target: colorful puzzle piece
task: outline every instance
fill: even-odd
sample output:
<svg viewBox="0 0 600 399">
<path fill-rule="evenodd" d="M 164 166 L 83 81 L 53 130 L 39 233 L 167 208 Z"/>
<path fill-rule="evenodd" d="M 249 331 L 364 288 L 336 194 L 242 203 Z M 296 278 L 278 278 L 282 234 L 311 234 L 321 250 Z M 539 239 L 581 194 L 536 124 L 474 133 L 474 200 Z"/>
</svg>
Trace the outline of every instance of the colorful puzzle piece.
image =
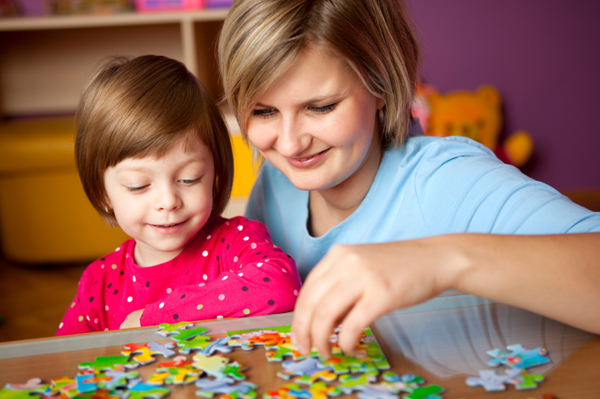
<svg viewBox="0 0 600 399">
<path fill-rule="evenodd" d="M 128 356 L 133 355 L 133 359 L 141 365 L 146 365 L 155 361 L 155 359 L 152 354 L 147 344 L 137 345 L 139 344 L 131 343 L 124 346 L 124 350 L 120 351 L 123 355 Z"/>
<path fill-rule="evenodd" d="M 282 362 L 282 366 L 283 370 L 278 372 L 277 375 L 283 379 L 288 380 L 294 376 L 312 376 L 316 374 L 325 370 L 331 370 L 331 367 L 323 365 L 319 360 L 315 358 L 310 357 L 297 361 L 292 361 L 288 360 Z"/>
<path fill-rule="evenodd" d="M 198 380 L 195 384 L 200 389 L 196 391 L 196 395 L 207 398 L 211 398 L 216 394 L 223 394 L 242 399 L 242 398 L 251 399 L 256 397 L 256 385 L 248 382 L 242 382 L 234 386 L 235 381 L 233 378 L 225 377 L 223 378 L 213 379 L 213 380 L 205 378 Z"/>
<path fill-rule="evenodd" d="M 154 356 L 158 355 L 162 355 L 163 357 L 168 358 L 176 354 L 176 353 L 173 349 L 177 345 L 173 342 L 169 342 L 164 344 L 160 344 L 156 342 L 152 341 L 147 344 L 151 354 Z"/>
<path fill-rule="evenodd" d="M 164 397 L 170 393 L 170 390 L 168 388 L 160 387 L 153 385 L 143 383 L 139 383 L 129 388 L 128 392 L 127 399 L 160 399 Z"/>
<path fill-rule="evenodd" d="M 328 387 L 325 382 L 317 382 L 312 384 L 307 388 L 303 389 L 297 384 L 287 384 L 280 387 L 278 391 L 271 391 L 264 394 L 264 399 L 285 399 L 294 398 L 317 399 L 326 399 L 330 396 L 339 396 L 342 392 L 338 387 Z"/>
<path fill-rule="evenodd" d="M 512 368 L 519 368 L 523 369 L 547 363 L 550 361 L 546 356 L 548 352 L 545 348 L 528 349 L 519 344 L 506 346 L 509 352 L 504 352 L 499 349 L 494 349 L 487 352 L 487 354 L 494 358 L 487 363 L 491 366 L 496 366 L 503 364 Z"/>
<path fill-rule="evenodd" d="M 337 387 L 345 394 L 349 394 L 355 391 L 360 390 L 370 384 L 372 384 L 376 381 L 378 372 L 371 372 L 369 373 L 365 373 L 358 376 L 344 375 L 339 378 L 340 383 Z"/>
<path fill-rule="evenodd" d="M 479 370 L 479 377 L 470 377 L 466 379 L 466 384 L 470 386 L 478 386 L 480 385 L 484 387 L 486 391 L 504 391 L 506 388 L 506 383 L 509 382 L 520 374 L 521 369 L 507 369 L 504 375 L 497 374 L 495 370 Z"/>
<path fill-rule="evenodd" d="M 159 329 L 155 332 L 163 337 L 167 337 L 173 334 L 177 334 L 181 330 L 193 327 L 193 323 L 185 321 L 181 322 L 175 323 L 169 324 L 171 323 L 163 323 L 159 325 Z"/>
<path fill-rule="evenodd" d="M 413 389 L 411 388 L 407 389 L 411 392 L 407 395 L 402 396 L 405 399 L 442 399 L 442 397 L 438 394 L 443 392 L 445 390 L 441 387 L 436 385 L 431 385 L 427 386 L 420 386 Z"/>
<path fill-rule="evenodd" d="M 129 356 L 107 356 L 105 357 L 96 357 L 95 362 L 83 362 L 78 365 L 79 369 L 86 370 L 93 370 L 97 373 L 116 369 L 129 368 L 129 369 L 138 367 L 140 363 L 133 361 L 129 361 Z"/>
<path fill-rule="evenodd" d="M 186 361 L 185 356 L 179 356 L 170 362 L 164 362 L 159 365 L 156 370 L 148 379 L 148 384 L 154 385 L 171 384 L 188 384 L 197 380 L 202 373 L 202 371 L 194 368 L 192 361 Z"/>
<path fill-rule="evenodd" d="M 225 377 L 224 371 L 230 359 L 217 355 L 213 356 L 207 356 L 200 354 L 198 354 L 193 357 L 194 362 L 192 367 L 203 371 L 209 375 L 217 378 L 221 377 Z"/>
<path fill-rule="evenodd" d="M 44 398 L 48 390 L 49 386 L 41 383 L 41 379 L 37 378 L 32 378 L 24 384 L 11 384 L 13 383 L 6 384 L 4 388 L 0 389 L 0 398 L 5 399 L 32 399 L 36 396 L 40 395 Z"/>
<path fill-rule="evenodd" d="M 518 376 L 511 380 L 510 383 L 514 384 L 516 389 L 520 390 L 524 390 L 533 389 L 537 388 L 539 383 L 543 382 L 545 378 L 543 375 L 535 374 L 529 374 L 526 369 L 522 369 Z M 519 370 L 518 368 L 514 370 Z"/>
</svg>

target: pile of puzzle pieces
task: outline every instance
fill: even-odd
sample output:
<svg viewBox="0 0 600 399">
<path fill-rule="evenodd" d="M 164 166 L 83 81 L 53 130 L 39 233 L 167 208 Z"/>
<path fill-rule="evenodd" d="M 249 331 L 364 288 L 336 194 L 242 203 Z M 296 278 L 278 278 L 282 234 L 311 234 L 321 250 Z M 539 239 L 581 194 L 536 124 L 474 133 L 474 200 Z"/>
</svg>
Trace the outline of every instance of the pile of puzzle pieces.
<svg viewBox="0 0 600 399">
<path fill-rule="evenodd" d="M 225 356 L 236 349 L 251 350 L 257 347 L 263 348 L 268 362 L 280 362 L 282 368 L 276 375 L 285 381 L 279 388 L 263 393 L 263 399 L 323 399 L 353 393 L 361 399 L 440 399 L 445 388 L 435 385 L 425 385 L 424 379 L 413 374 L 399 375 L 389 371 L 390 365 L 370 329 L 364 331 L 353 356 L 345 356 L 337 345 L 337 329 L 330 337 L 332 356 L 328 359 L 321 358 L 315 349 L 305 358 L 291 341 L 290 326 L 228 332 L 226 337 L 213 339 L 206 335 L 209 329 L 186 322 L 172 324 L 161 324 L 157 332 L 167 343 L 128 344 L 123 347 L 119 355 L 98 357 L 94 361 L 79 363 L 79 374 L 72 378 L 64 376 L 45 383 L 35 377 L 24 384 L 8 384 L 0 390 L 0 399 L 43 399 L 55 397 L 62 399 L 162 399 L 170 393 L 173 386 L 195 384 L 197 397 L 211 398 L 217 395 L 224 399 L 256 399 L 258 386 L 246 380 L 244 365 Z M 503 364 L 509 367 L 505 375 L 499 376 L 492 370 L 481 370 L 480 376 L 467 379 L 468 386 L 482 385 L 487 390 L 504 390 L 506 383 L 514 384 L 518 389 L 534 389 L 544 377 L 527 373 L 526 368 L 548 362 L 545 349 L 528 350 L 519 345 L 510 345 L 508 354 L 496 349 L 488 352 L 492 356 L 491 367 Z M 137 368 L 156 362 L 157 366 L 145 381 L 141 379 Z"/>
<path fill-rule="evenodd" d="M 512 384 L 519 390 L 535 389 L 544 380 L 544 376 L 539 374 L 530 374 L 526 369 L 548 363 L 549 359 L 546 356 L 548 352 L 545 348 L 528 349 L 519 344 L 507 346 L 508 352 L 505 352 L 499 349 L 494 349 L 487 352 L 492 358 L 487 365 L 495 367 L 504 365 L 508 367 L 503 374 L 497 374 L 495 370 L 488 369 L 479 371 L 479 377 L 470 377 L 465 380 L 468 386 L 482 386 L 488 391 L 504 391 L 506 388 L 506 384 Z"/>
<path fill-rule="evenodd" d="M 286 382 L 276 390 L 264 393 L 264 399 L 326 399 L 330 397 L 353 393 L 362 399 L 397 399 L 401 394 L 404 399 L 439 399 L 444 388 L 434 385 L 425 386 L 422 378 L 412 374 L 399 376 L 389 370 L 390 366 L 369 328 L 364 331 L 354 356 L 344 356 L 337 344 L 337 330 L 331 335 L 332 357 L 326 360 L 320 357 L 314 349 L 308 357 L 302 356 L 290 339 L 290 326 L 275 327 L 268 330 L 231 331 L 226 337 L 213 339 L 206 335 L 208 329 L 186 322 L 172 324 L 160 324 L 157 334 L 172 341 L 165 343 L 128 344 L 123 347 L 120 355 L 97 357 L 94 361 L 79 363 L 79 374 L 71 378 L 66 376 L 44 383 L 38 378 L 31 379 L 24 384 L 8 384 L 0 390 L 0 399 L 42 399 L 54 397 L 64 399 L 162 399 L 171 392 L 170 386 L 195 384 L 197 397 L 211 398 L 217 395 L 224 399 L 255 399 L 257 395 L 257 385 L 247 381 L 244 374 L 245 366 L 224 356 L 235 349 L 250 350 L 258 346 L 264 348 L 267 360 L 271 362 L 281 362 L 282 369 L 276 374 Z M 157 366 L 145 382 L 136 368 L 156 362 Z"/>
</svg>

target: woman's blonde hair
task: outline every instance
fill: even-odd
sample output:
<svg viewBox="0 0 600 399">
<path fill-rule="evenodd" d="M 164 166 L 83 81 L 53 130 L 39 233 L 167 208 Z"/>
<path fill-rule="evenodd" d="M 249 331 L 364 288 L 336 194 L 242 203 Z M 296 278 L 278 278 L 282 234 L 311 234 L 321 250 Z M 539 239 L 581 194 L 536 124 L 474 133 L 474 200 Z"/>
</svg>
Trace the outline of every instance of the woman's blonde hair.
<svg viewBox="0 0 600 399">
<path fill-rule="evenodd" d="M 215 177 L 213 192 L 213 215 L 221 215 L 229 199 L 233 177 L 233 156 L 229 135 L 221 113 L 214 101 L 200 83 L 181 62 L 166 57 L 149 55 L 135 58 L 117 57 L 104 61 L 90 77 L 81 96 L 76 115 L 75 156 L 80 177 L 85 191 L 91 203 L 109 225 L 116 225 L 117 221 L 111 211 L 107 209 L 107 196 L 104 184 L 104 174 L 107 169 L 128 158 L 157 157 L 163 156 L 183 139 L 187 150 L 197 139 L 208 147 L 214 157 Z"/>
<path fill-rule="evenodd" d="M 401 144 L 407 132 L 411 118 L 410 107 L 416 87 L 420 53 L 409 16 L 404 3 L 399 0 L 235 0 L 225 20 L 218 44 L 218 55 L 225 94 L 240 125 L 243 137 L 246 138 L 246 125 L 253 106 L 272 83 L 288 69 L 299 55 L 310 45 L 316 45 L 342 58 L 357 74 L 371 93 L 385 102 L 384 111 L 385 120 L 381 136 L 383 148 L 393 144 Z"/>
</svg>

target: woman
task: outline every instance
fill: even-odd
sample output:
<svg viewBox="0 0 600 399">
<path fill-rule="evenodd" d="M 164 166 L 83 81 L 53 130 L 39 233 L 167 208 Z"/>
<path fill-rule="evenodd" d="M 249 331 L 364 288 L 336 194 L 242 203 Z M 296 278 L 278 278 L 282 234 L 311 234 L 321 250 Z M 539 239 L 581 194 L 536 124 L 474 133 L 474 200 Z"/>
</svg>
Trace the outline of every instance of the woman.
<svg viewBox="0 0 600 399">
<path fill-rule="evenodd" d="M 220 67 L 226 94 L 245 137 L 266 161 L 251 195 L 246 216 L 265 222 L 276 244 L 295 259 L 305 283 L 297 302 L 292 327 L 295 342 L 305 354 L 313 344 L 325 357 L 329 355 L 328 337 L 335 324 L 344 323 L 338 341 L 342 350 L 351 353 L 361 330 L 381 315 L 392 310 L 417 304 L 451 288 L 515 306 L 600 334 L 600 306 L 582 306 L 600 303 L 600 215 L 575 205 L 551 187 L 534 181 L 496 159 L 486 148 L 468 139 L 452 137 L 442 139 L 421 136 L 410 116 L 410 104 L 416 86 L 419 51 L 404 4 L 396 0 L 237 0 L 229 11 L 219 42 Z"/>
</svg>

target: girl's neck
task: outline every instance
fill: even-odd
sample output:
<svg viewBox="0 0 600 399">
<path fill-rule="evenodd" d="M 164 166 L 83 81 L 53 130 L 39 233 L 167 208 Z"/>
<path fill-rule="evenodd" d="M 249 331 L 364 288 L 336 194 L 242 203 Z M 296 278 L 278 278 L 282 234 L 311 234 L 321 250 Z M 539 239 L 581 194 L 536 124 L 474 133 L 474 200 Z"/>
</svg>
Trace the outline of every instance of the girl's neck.
<svg viewBox="0 0 600 399">
<path fill-rule="evenodd" d="M 309 233 L 314 237 L 319 237 L 323 235 L 332 228 L 344 221 L 347 218 L 358 208 L 366 196 L 376 176 L 384 151 L 378 146 L 374 146 L 364 163 L 357 171 L 341 183 L 334 187 L 309 193 L 309 216 L 308 225 Z"/>
</svg>

